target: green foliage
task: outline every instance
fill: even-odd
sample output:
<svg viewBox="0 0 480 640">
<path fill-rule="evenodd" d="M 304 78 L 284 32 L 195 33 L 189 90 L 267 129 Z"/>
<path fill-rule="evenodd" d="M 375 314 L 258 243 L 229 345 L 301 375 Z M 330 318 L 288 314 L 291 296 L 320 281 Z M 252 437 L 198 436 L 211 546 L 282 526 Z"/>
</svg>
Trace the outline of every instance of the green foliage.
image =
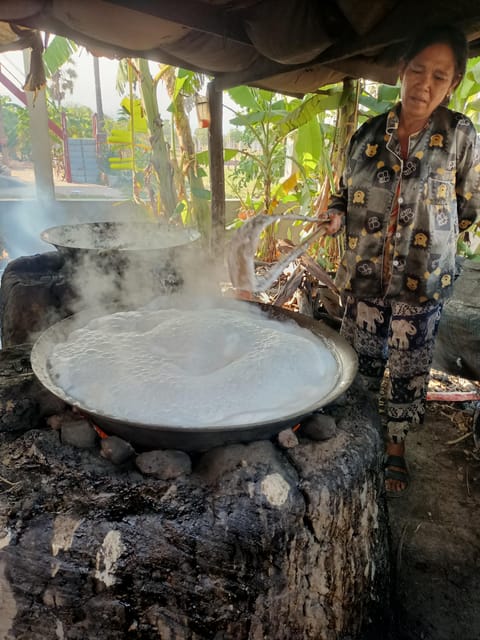
<svg viewBox="0 0 480 640">
<path fill-rule="evenodd" d="M 309 124 L 316 121 L 318 114 L 330 111 L 335 111 L 341 106 L 342 96 L 342 89 L 337 85 L 330 89 L 321 91 L 316 94 L 303 100 L 298 102 L 297 106 L 278 123 L 277 127 L 279 134 L 285 135 L 298 129 L 304 125 Z"/>
<path fill-rule="evenodd" d="M 342 89 L 336 84 L 302 100 L 289 98 L 266 91 L 247 87 L 237 87 L 228 93 L 237 106 L 230 122 L 238 127 L 237 142 L 239 149 L 235 168 L 227 183 L 231 191 L 240 199 L 241 207 L 238 219 L 233 222 L 233 226 L 239 226 L 244 218 L 259 212 L 273 214 L 280 203 L 285 212 L 294 210 L 303 215 L 311 213 L 313 198 L 318 192 L 325 175 L 333 182 L 330 158 L 334 129 L 332 124 L 321 124 L 329 120 L 335 121 L 335 111 L 342 103 Z M 269 260 L 274 254 L 274 228 L 272 224 L 265 232 L 259 257 Z"/>
<path fill-rule="evenodd" d="M 461 112 L 470 117 L 475 124 L 480 125 L 480 58 L 476 57 L 468 61 L 466 73 L 460 85 L 454 92 L 449 106 L 454 110 Z"/>
<path fill-rule="evenodd" d="M 480 262 L 480 224 L 476 223 L 468 230 L 460 235 L 457 245 L 457 254 L 465 258 L 476 262 Z"/>
<path fill-rule="evenodd" d="M 13 103 L 5 96 L 1 96 L 0 100 L 2 107 L 2 114 L 7 141 L 8 151 L 9 157 L 20 160 L 29 159 L 31 155 L 31 148 L 29 124 L 29 118 L 27 109 L 17 104 Z"/>
<path fill-rule="evenodd" d="M 230 181 L 231 188 L 244 203 L 245 208 L 256 211 L 263 210 L 271 213 L 271 204 L 276 205 L 280 201 L 289 205 L 296 203 L 306 212 L 311 204 L 312 196 L 317 192 L 324 175 L 332 175 L 329 158 L 334 132 L 334 125 L 326 121 L 335 121 L 335 110 L 341 105 L 342 89 L 336 85 L 314 94 L 306 96 L 303 100 L 280 97 L 267 91 L 243 87 L 238 87 L 229 91 L 229 95 L 240 108 L 229 122 L 238 126 L 237 134 L 240 158 Z M 298 177 L 292 183 L 292 189 L 287 193 L 278 188 L 282 180 L 295 173 Z M 270 193 L 265 192 L 265 184 L 269 185 Z"/>
<path fill-rule="evenodd" d="M 394 86 L 362 81 L 361 91 L 359 95 L 359 122 L 361 123 L 367 119 L 384 113 L 397 103 L 400 98 L 400 85 Z"/>
<path fill-rule="evenodd" d="M 66 107 L 62 110 L 65 114 L 67 123 L 69 137 L 76 138 L 89 138 L 93 137 L 93 125 L 92 121 L 93 117 L 93 111 L 88 107 L 82 106 Z M 57 112 L 49 108 L 49 116 L 60 125 L 60 121 Z"/>
<path fill-rule="evenodd" d="M 78 48 L 76 43 L 60 36 L 55 36 L 48 44 L 43 54 L 43 60 L 47 78 L 51 78 L 62 66 L 71 61 L 72 56 Z"/>
<path fill-rule="evenodd" d="M 462 113 L 470 117 L 477 127 L 480 125 L 480 57 L 469 59 L 465 76 L 458 88 L 454 91 L 449 107 Z M 466 232 L 461 234 L 457 244 L 457 251 L 459 255 L 471 260 L 480 261 L 480 223 L 476 223 Z"/>
</svg>

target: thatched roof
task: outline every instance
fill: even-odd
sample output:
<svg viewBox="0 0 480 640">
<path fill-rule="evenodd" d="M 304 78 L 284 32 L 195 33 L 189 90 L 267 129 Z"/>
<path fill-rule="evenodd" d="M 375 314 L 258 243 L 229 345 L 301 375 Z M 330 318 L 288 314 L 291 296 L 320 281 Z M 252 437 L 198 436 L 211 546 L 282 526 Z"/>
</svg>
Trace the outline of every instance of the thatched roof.
<svg viewBox="0 0 480 640">
<path fill-rule="evenodd" d="M 3 0 L 0 4 L 0 21 L 12 24 L 0 24 L 0 50 L 20 47 L 27 34 L 19 31 L 17 27 L 28 27 L 68 37 L 85 46 L 94 54 L 115 57 L 136 56 L 203 72 L 214 77 L 218 89 L 244 84 L 254 85 L 287 94 L 300 95 L 348 77 L 361 77 L 394 84 L 403 42 L 412 29 L 422 24 L 437 22 L 455 23 L 464 29 L 470 41 L 472 55 L 480 55 L 480 0 L 323 0 L 84 0 L 77 2 L 66 0 Z"/>
</svg>

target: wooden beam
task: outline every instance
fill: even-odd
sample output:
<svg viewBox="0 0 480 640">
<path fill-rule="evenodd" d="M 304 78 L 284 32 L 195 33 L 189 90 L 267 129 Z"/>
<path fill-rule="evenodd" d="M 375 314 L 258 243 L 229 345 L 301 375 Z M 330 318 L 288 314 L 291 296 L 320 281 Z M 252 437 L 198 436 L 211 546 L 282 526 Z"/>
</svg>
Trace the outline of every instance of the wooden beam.
<svg viewBox="0 0 480 640">
<path fill-rule="evenodd" d="M 45 88 L 41 88 L 36 94 L 30 91 L 26 92 L 28 110 L 30 118 L 30 136 L 32 148 L 32 156 L 34 168 L 36 193 L 38 201 L 50 202 L 55 200 L 55 193 L 53 177 L 52 159 L 48 125 L 48 116 L 46 102 Z M 27 77 L 30 67 L 30 50 L 25 49 L 23 52 L 25 71 Z"/>
<path fill-rule="evenodd" d="M 209 82 L 207 94 L 210 111 L 210 122 L 208 142 L 209 149 L 211 196 L 212 226 L 212 236 L 211 247 L 213 255 L 223 260 L 225 237 L 225 186 L 223 140 L 223 95 L 213 82 Z"/>
</svg>

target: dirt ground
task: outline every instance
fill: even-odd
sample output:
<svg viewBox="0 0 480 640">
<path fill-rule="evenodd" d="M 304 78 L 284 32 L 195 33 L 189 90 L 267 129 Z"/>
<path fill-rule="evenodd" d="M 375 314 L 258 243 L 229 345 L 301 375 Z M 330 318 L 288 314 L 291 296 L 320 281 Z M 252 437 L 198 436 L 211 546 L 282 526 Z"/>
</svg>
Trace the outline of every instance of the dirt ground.
<svg viewBox="0 0 480 640">
<path fill-rule="evenodd" d="M 395 622 L 391 640 L 480 640 L 480 451 L 476 449 L 472 431 L 474 403 L 429 402 L 426 422 L 421 428 L 409 434 L 407 442 L 407 453 L 412 480 L 408 496 L 388 500 L 395 579 L 392 597 Z M 472 384 L 470 388 L 480 390 L 478 384 Z"/>
<path fill-rule="evenodd" d="M 4 174 L 0 175 L 0 197 L 5 198 L 24 198 L 35 197 L 35 175 L 32 162 L 22 162 L 14 160 L 10 160 Z M 54 173 L 54 187 L 56 197 L 61 198 L 103 198 L 121 199 L 125 197 L 119 189 L 106 185 L 83 183 L 71 183 L 67 182 L 61 177 Z"/>
</svg>

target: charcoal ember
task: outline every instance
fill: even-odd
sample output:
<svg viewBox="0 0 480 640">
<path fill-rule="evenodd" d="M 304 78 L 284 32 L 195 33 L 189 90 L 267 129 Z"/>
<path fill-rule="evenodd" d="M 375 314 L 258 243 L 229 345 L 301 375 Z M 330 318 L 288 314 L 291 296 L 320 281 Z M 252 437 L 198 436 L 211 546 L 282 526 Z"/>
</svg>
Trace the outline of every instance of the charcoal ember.
<svg viewBox="0 0 480 640">
<path fill-rule="evenodd" d="M 184 452 L 175 450 L 155 450 L 140 454 L 136 459 L 136 464 L 138 468 L 143 474 L 165 480 L 173 479 L 191 473 L 192 467 L 191 460 L 188 454 Z"/>
<path fill-rule="evenodd" d="M 128 442 L 117 436 L 110 436 L 101 439 L 101 455 L 108 460 L 117 465 L 122 464 L 134 456 L 136 452 L 132 445 Z"/>
</svg>

